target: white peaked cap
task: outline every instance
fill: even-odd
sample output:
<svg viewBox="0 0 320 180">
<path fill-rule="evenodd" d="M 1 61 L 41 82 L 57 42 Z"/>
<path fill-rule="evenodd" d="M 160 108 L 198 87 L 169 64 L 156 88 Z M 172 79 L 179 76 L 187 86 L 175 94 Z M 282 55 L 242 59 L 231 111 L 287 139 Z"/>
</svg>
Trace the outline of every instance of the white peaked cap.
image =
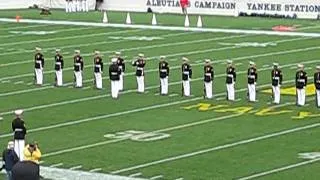
<svg viewBox="0 0 320 180">
<path fill-rule="evenodd" d="M 231 60 L 227 60 L 227 63 L 230 64 L 234 61 Z"/>
<path fill-rule="evenodd" d="M 59 52 L 61 51 L 61 49 L 57 49 L 54 51 Z"/>
<path fill-rule="evenodd" d="M 207 63 L 210 63 L 212 61 L 209 59 L 205 59 L 206 64 Z"/>
<path fill-rule="evenodd" d="M 76 50 L 73 52 L 77 53 L 80 53 L 80 50 Z"/>
<path fill-rule="evenodd" d="M 24 111 L 21 109 L 17 110 L 15 110 L 14 113 L 16 115 L 21 115 Z"/>
<path fill-rule="evenodd" d="M 98 50 L 94 51 L 95 54 L 100 54 L 100 51 L 96 51 Z"/>
<path fill-rule="evenodd" d="M 160 56 L 160 59 L 165 59 L 167 57 L 165 56 Z"/>
<path fill-rule="evenodd" d="M 121 55 L 121 52 L 118 51 L 114 53 L 117 55 Z"/>
<path fill-rule="evenodd" d="M 182 60 L 185 61 L 189 61 L 189 59 L 185 57 L 182 57 Z"/>
<path fill-rule="evenodd" d="M 320 69 L 320 66 L 316 66 L 316 69 Z"/>
<path fill-rule="evenodd" d="M 117 58 L 112 58 L 111 61 L 112 63 L 116 63 L 117 62 Z"/>
<path fill-rule="evenodd" d="M 279 66 L 279 63 L 273 63 L 273 66 Z"/>
<path fill-rule="evenodd" d="M 250 61 L 249 63 L 250 65 L 254 65 L 256 64 L 252 61 Z"/>
<path fill-rule="evenodd" d="M 302 64 L 298 64 L 297 67 L 299 68 L 303 68 L 305 66 Z"/>
<path fill-rule="evenodd" d="M 10 149 L 14 148 L 14 142 L 13 141 L 9 141 L 7 145 L 7 148 Z"/>
<path fill-rule="evenodd" d="M 140 57 L 144 57 L 144 54 L 143 53 L 139 53 L 138 56 Z"/>
<path fill-rule="evenodd" d="M 43 50 L 39 47 L 36 47 L 35 50 L 39 51 Z"/>
</svg>

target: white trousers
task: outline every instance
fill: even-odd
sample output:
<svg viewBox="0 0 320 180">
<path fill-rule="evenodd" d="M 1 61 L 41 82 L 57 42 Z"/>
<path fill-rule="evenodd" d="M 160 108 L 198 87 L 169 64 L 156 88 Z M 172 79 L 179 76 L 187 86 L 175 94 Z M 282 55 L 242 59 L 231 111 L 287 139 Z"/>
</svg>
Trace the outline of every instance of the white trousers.
<svg viewBox="0 0 320 180">
<path fill-rule="evenodd" d="M 280 103 L 280 98 L 281 94 L 280 90 L 280 86 L 272 86 L 273 99 L 273 103 L 278 104 Z"/>
<path fill-rule="evenodd" d="M 305 97 L 306 95 L 304 87 L 303 89 L 297 89 L 296 91 L 297 95 L 296 93 L 297 102 L 297 105 L 302 106 L 306 105 L 305 104 Z"/>
<path fill-rule="evenodd" d="M 77 12 L 78 10 L 78 0 L 74 0 L 72 1 L 73 7 L 73 12 Z"/>
<path fill-rule="evenodd" d="M 74 72 L 75 80 L 75 87 L 82 87 L 82 72 L 80 71 L 75 72 L 77 71 Z"/>
<path fill-rule="evenodd" d="M 102 89 L 102 74 L 100 73 L 94 73 L 95 79 L 95 85 L 97 89 Z"/>
<path fill-rule="evenodd" d="M 234 83 L 230 84 L 226 84 L 227 90 L 227 99 L 231 101 L 234 101 L 235 99 L 235 92 Z"/>
<path fill-rule="evenodd" d="M 182 81 L 183 87 L 183 95 L 186 96 L 190 96 L 190 80 L 185 80 L 187 81 Z"/>
<path fill-rule="evenodd" d="M 38 85 L 42 85 L 43 83 L 43 70 L 41 69 L 35 69 L 36 80 L 36 84 Z"/>
<path fill-rule="evenodd" d="M 89 11 L 88 4 L 88 0 L 81 0 L 82 4 L 81 6 L 81 10 L 84 12 L 88 12 Z"/>
<path fill-rule="evenodd" d="M 144 76 L 137 76 L 136 79 L 137 77 L 138 91 L 138 92 L 143 93 L 145 89 L 144 84 Z"/>
<path fill-rule="evenodd" d="M 119 90 L 122 91 L 123 89 L 123 82 L 124 74 L 122 71 L 120 75 L 119 86 Z"/>
<path fill-rule="evenodd" d="M 207 82 L 203 83 L 205 84 L 205 94 L 206 98 L 211 99 L 213 97 L 212 90 L 212 82 Z"/>
<path fill-rule="evenodd" d="M 320 90 L 316 90 L 316 101 L 317 107 L 320 107 Z"/>
<path fill-rule="evenodd" d="M 254 84 L 248 84 L 248 97 L 250 102 L 255 102 L 256 100 L 256 85 Z"/>
<path fill-rule="evenodd" d="M 160 78 L 161 92 L 159 93 L 165 95 L 168 94 L 168 77 L 164 78 Z"/>
<path fill-rule="evenodd" d="M 62 86 L 63 84 L 63 75 L 62 70 L 57 71 L 55 72 L 56 74 L 56 86 Z"/>
<path fill-rule="evenodd" d="M 111 81 L 111 94 L 112 98 L 118 98 L 119 92 L 119 81 Z"/>
<path fill-rule="evenodd" d="M 24 159 L 24 152 L 23 154 L 25 145 L 25 140 L 14 140 L 14 150 L 18 156 L 20 161 L 23 161 Z"/>
<path fill-rule="evenodd" d="M 66 13 L 74 11 L 73 10 L 73 2 L 71 1 L 66 1 L 65 8 Z"/>
</svg>

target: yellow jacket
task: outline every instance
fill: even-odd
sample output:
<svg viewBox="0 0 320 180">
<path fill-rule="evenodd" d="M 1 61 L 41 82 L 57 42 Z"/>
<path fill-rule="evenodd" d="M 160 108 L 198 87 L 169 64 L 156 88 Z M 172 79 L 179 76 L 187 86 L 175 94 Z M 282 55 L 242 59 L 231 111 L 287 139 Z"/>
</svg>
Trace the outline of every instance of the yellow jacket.
<svg viewBox="0 0 320 180">
<path fill-rule="evenodd" d="M 28 148 L 29 148 L 29 145 L 27 145 L 24 149 L 24 160 L 27 160 L 32 161 L 38 164 L 39 164 L 39 163 L 41 156 L 41 152 L 39 148 L 35 148 L 37 149 L 31 153 Z"/>
</svg>

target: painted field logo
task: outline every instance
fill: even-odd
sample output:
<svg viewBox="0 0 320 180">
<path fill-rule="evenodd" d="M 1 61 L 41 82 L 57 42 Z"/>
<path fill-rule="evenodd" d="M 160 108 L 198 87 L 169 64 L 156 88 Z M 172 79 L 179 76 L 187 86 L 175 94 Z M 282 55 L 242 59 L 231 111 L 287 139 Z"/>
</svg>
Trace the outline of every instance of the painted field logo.
<svg viewBox="0 0 320 180">
<path fill-rule="evenodd" d="M 320 158 L 320 152 L 310 152 L 306 153 L 300 153 L 298 154 L 299 158 L 306 159 L 315 159 Z"/>
<path fill-rule="evenodd" d="M 160 40 L 164 38 L 160 37 L 156 37 L 140 36 L 130 36 L 126 37 L 122 36 L 111 36 L 107 37 L 110 39 L 121 40 L 125 40 L 140 41 L 147 41 Z"/>
<path fill-rule="evenodd" d="M 104 135 L 105 138 L 116 139 L 121 139 L 125 140 L 126 139 L 134 141 L 144 142 L 155 141 L 165 139 L 170 137 L 170 134 L 153 132 L 149 132 L 133 130 L 126 130 L 128 131 L 119 132 L 112 134 L 108 134 Z"/>
<path fill-rule="evenodd" d="M 8 31 L 13 34 L 29 35 L 41 35 L 54 34 L 57 32 L 55 31 Z"/>
<path fill-rule="evenodd" d="M 238 47 L 264 47 L 271 46 L 275 46 L 278 44 L 276 43 L 268 43 L 270 42 L 265 43 L 253 42 L 245 42 L 241 43 L 218 43 L 221 45 L 225 45 L 227 46 L 232 45 Z"/>
<path fill-rule="evenodd" d="M 302 120 L 312 118 L 318 118 L 320 117 L 320 113 L 316 113 L 305 111 L 300 111 L 296 114 L 292 114 L 296 112 L 295 111 L 291 109 L 287 109 L 280 106 L 272 106 L 268 107 L 260 108 L 257 109 L 251 106 L 236 106 L 236 107 L 229 105 L 217 105 L 206 103 L 199 103 L 195 104 L 182 107 L 181 108 L 185 110 L 191 111 L 192 110 L 196 110 L 200 112 L 214 112 L 218 113 L 239 114 L 252 114 L 256 116 L 268 116 L 281 115 L 286 114 L 291 115 L 291 119 L 296 120 Z M 294 105 L 294 103 L 287 103 L 287 105 Z"/>
<path fill-rule="evenodd" d="M 294 87 L 290 87 L 286 88 L 282 88 L 281 90 L 281 94 L 284 95 L 290 95 L 295 96 L 296 94 L 296 88 Z M 306 95 L 309 96 L 314 95 L 315 93 L 315 89 L 314 85 L 310 84 L 308 86 L 307 84 L 306 91 Z M 270 94 L 272 93 L 272 89 L 265 89 L 267 90 L 263 90 L 262 92 Z"/>
</svg>

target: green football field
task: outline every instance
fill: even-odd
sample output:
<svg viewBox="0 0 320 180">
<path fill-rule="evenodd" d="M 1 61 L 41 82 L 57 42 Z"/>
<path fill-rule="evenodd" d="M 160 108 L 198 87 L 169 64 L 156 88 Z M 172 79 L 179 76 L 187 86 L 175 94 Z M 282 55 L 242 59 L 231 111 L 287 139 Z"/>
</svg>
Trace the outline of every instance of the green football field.
<svg viewBox="0 0 320 180">
<path fill-rule="evenodd" d="M 102 22 L 102 12 L 66 14 L 62 11 L 53 11 L 53 15 L 40 17 L 38 10 L 13 10 L 0 12 L 0 147 L 5 147 L 7 142 L 12 139 L 11 122 L 14 117 L 12 110 L 20 108 L 25 110 L 24 119 L 28 129 L 27 142 L 37 141 L 43 154 L 41 165 L 45 167 L 53 167 L 65 169 L 75 169 L 80 173 L 84 171 L 147 179 L 189 180 L 212 179 L 302 179 L 315 180 L 319 178 L 320 110 L 316 108 L 313 84 L 313 75 L 316 65 L 320 64 L 320 34 L 320 21 L 269 19 L 245 17 L 229 17 L 203 16 L 203 25 L 208 28 L 249 30 L 247 33 L 205 32 L 161 30 L 138 28 L 102 27 L 33 23 L 3 22 L 3 18 L 14 18 L 19 15 L 24 19 L 41 19 L 50 22 L 57 20 L 87 22 Z M 107 66 L 115 51 L 121 51 L 126 61 L 127 69 L 124 80 L 124 90 L 117 101 L 110 98 L 110 82 L 107 76 Z M 307 104 L 303 107 L 296 107 L 294 84 L 297 63 L 303 63 L 308 74 L 310 85 L 307 90 Z M 284 76 L 283 90 L 287 94 L 282 96 L 280 105 L 270 104 L 270 73 L 273 61 L 280 63 Z M 255 61 L 258 69 L 258 103 L 248 103 L 246 97 L 247 92 L 246 73 L 249 61 Z M 136 94 L 135 68 L 131 66 L 131 61 L 135 59 L 138 53 L 144 53 L 147 60 L 145 81 L 146 85 L 146 94 Z M 233 102 L 226 101 L 225 72 L 227 58 L 233 60 L 237 71 L 236 96 L 237 100 Z M 203 65 L 206 58 L 212 59 L 215 72 L 215 79 L 213 83 L 214 100 L 203 100 Z M 169 80 L 169 96 L 159 96 L 158 60 L 161 55 L 166 56 L 171 68 Z M 73 51 L 80 48 L 85 63 L 84 76 L 84 87 L 80 89 L 73 89 Z M 105 67 L 103 90 L 94 90 L 93 79 L 93 50 L 102 51 Z M 41 88 L 33 85 L 34 71 L 33 57 L 35 46 L 41 47 L 45 57 L 44 84 Z M 191 97 L 181 97 L 181 59 L 184 55 L 189 58 L 193 71 L 191 86 Z M 54 65 L 53 58 L 55 48 L 60 48 L 65 59 L 64 80 L 65 87 L 54 88 Z M 268 30 L 277 25 L 293 26 L 302 34 L 298 36 L 253 34 L 251 30 Z M 158 14 L 159 25 L 168 27 L 175 26 L 183 27 L 184 19 L 183 15 Z M 133 24 L 150 25 L 152 14 L 138 13 L 131 13 Z M 108 16 L 110 23 L 125 23 L 126 12 L 110 12 Z M 319 156 L 301 158 L 301 153 L 317 152 Z M 190 15 L 191 27 L 196 25 L 197 16 Z M 66 179 L 79 179 L 74 176 Z"/>
</svg>

